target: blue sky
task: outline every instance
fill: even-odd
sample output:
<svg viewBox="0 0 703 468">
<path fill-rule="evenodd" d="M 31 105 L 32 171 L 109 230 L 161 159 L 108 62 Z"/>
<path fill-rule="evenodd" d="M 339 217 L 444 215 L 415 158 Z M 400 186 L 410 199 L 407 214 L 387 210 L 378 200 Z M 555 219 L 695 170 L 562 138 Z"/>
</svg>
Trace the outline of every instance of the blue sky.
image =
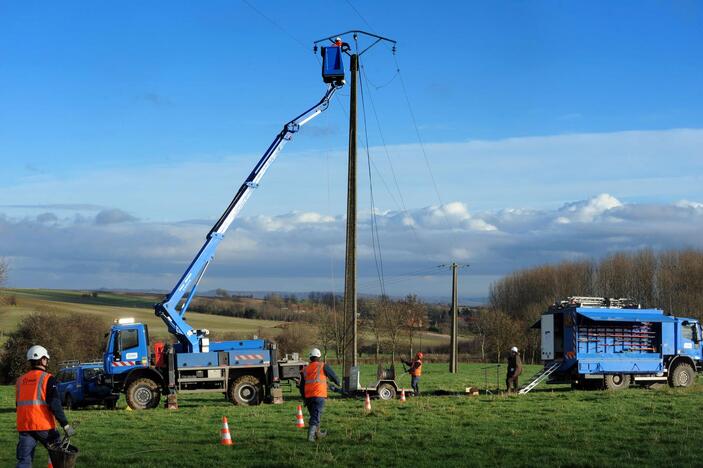
<svg viewBox="0 0 703 468">
<path fill-rule="evenodd" d="M 701 222 L 703 115 L 703 6 L 698 2 L 453 2 L 432 9 L 426 2 L 247 2 L 1 2 L 0 20 L 0 252 L 11 264 L 10 285 L 46 287 L 170 287 L 234 192 L 283 123 L 319 99 L 324 90 L 311 41 L 348 29 L 367 29 L 398 40 L 399 77 L 388 46 L 378 46 L 363 57 L 369 141 L 376 206 L 382 226 L 381 243 L 392 293 L 446 294 L 446 276 L 397 277 L 455 259 L 472 265 L 461 285 L 467 295 L 484 295 L 490 282 L 513 269 L 543 262 L 603 255 L 615 249 L 701 247 L 699 240 L 686 229 Z M 329 110 L 296 136 L 267 175 L 222 248 L 205 286 L 235 289 L 339 289 L 343 229 L 347 100 L 345 89 Z M 360 282 L 375 283 L 370 234 L 361 222 Z M 439 192 L 434 189 L 401 86 L 404 82 Z M 360 152 L 360 191 L 362 218 L 370 211 L 365 155 Z M 594 246 L 582 237 L 585 231 L 603 240 Z M 122 252 L 117 259 L 107 254 L 106 245 Z M 300 244 L 313 236 L 320 248 Z M 557 231 L 561 248 L 551 249 Z"/>
</svg>

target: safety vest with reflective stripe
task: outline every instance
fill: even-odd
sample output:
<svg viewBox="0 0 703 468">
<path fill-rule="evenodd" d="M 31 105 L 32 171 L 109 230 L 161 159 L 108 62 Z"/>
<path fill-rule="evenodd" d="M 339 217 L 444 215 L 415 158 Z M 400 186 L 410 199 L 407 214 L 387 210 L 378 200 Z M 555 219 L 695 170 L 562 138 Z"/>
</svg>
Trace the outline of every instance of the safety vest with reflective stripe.
<svg viewBox="0 0 703 468">
<path fill-rule="evenodd" d="M 318 397 L 327 398 L 327 377 L 324 371 L 324 363 L 317 361 L 319 362 L 312 362 L 304 369 L 304 388 L 305 398 L 309 398 Z"/>
<path fill-rule="evenodd" d="M 410 371 L 410 375 L 412 376 L 419 377 L 422 375 L 422 361 L 418 358 L 413 365 L 414 366 L 418 366 L 416 367 Z"/>
<path fill-rule="evenodd" d="M 21 376 L 17 381 L 16 391 L 17 430 L 21 432 L 28 431 L 42 431 L 55 429 L 55 424 L 54 417 L 47 403 L 46 398 L 47 383 L 52 374 L 41 370 L 32 370 Z"/>
</svg>

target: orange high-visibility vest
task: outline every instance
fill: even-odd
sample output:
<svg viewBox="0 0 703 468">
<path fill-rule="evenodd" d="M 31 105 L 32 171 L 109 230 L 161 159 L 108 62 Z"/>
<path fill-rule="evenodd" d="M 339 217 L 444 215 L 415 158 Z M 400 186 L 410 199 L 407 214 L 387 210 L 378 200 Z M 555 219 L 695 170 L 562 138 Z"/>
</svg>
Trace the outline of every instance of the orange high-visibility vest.
<svg viewBox="0 0 703 468">
<path fill-rule="evenodd" d="M 38 370 L 32 370 L 23 375 L 17 380 L 16 391 L 17 430 L 21 432 L 26 431 L 43 431 L 55 429 L 55 424 L 54 417 L 50 409 L 46 400 L 46 393 L 48 380 L 51 375 L 47 371 Z"/>
<path fill-rule="evenodd" d="M 418 365 L 415 369 L 411 370 L 410 373 L 411 376 L 420 377 L 422 374 L 422 361 L 419 359 L 417 359 L 416 362 Z"/>
<path fill-rule="evenodd" d="M 327 398 L 327 377 L 324 371 L 324 363 L 317 361 L 319 362 L 312 362 L 304 369 L 304 388 L 305 398 L 309 398 L 318 397 Z"/>
</svg>

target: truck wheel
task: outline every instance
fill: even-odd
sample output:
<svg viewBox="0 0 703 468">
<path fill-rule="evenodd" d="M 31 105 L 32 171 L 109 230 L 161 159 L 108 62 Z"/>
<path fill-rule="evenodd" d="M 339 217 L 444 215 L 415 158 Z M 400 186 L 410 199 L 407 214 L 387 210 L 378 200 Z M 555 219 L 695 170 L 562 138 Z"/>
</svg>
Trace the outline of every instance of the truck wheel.
<svg viewBox="0 0 703 468">
<path fill-rule="evenodd" d="M 382 383 L 384 384 L 379 385 L 377 389 L 377 393 L 379 397 L 379 399 L 384 400 L 393 400 L 396 396 L 396 390 L 391 384 L 387 383 Z"/>
<path fill-rule="evenodd" d="M 256 377 L 252 375 L 243 375 L 230 383 L 228 394 L 230 400 L 233 404 L 245 406 L 251 406 L 260 404 L 262 400 L 263 390 L 260 380 Z"/>
<path fill-rule="evenodd" d="M 141 378 L 143 379 L 138 379 L 129 384 L 125 394 L 127 403 L 133 410 L 155 409 L 159 404 L 161 396 L 161 392 L 159 386 L 152 380 L 148 378 Z"/>
<path fill-rule="evenodd" d="M 609 374 L 605 376 L 604 381 L 605 388 L 612 391 L 621 390 L 628 388 L 630 383 L 630 376 L 623 374 Z"/>
<path fill-rule="evenodd" d="M 669 385 L 673 387 L 688 387 L 694 384 L 695 378 L 695 373 L 693 367 L 689 364 L 685 363 L 681 363 L 676 365 L 670 375 L 669 380 Z"/>
</svg>

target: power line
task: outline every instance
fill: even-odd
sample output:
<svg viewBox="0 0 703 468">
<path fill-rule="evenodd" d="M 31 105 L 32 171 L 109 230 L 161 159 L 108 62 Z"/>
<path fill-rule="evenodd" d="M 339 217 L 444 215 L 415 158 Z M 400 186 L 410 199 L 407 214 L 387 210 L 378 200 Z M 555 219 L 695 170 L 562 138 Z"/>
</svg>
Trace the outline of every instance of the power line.
<svg viewBox="0 0 703 468">
<path fill-rule="evenodd" d="M 253 5 L 247 0 L 243 0 L 241 1 L 261 16 L 286 35 L 304 48 L 304 49 L 309 50 L 308 46 L 302 41 L 289 32 L 284 28 L 277 22 L 265 14 L 260 10 Z"/>
</svg>

